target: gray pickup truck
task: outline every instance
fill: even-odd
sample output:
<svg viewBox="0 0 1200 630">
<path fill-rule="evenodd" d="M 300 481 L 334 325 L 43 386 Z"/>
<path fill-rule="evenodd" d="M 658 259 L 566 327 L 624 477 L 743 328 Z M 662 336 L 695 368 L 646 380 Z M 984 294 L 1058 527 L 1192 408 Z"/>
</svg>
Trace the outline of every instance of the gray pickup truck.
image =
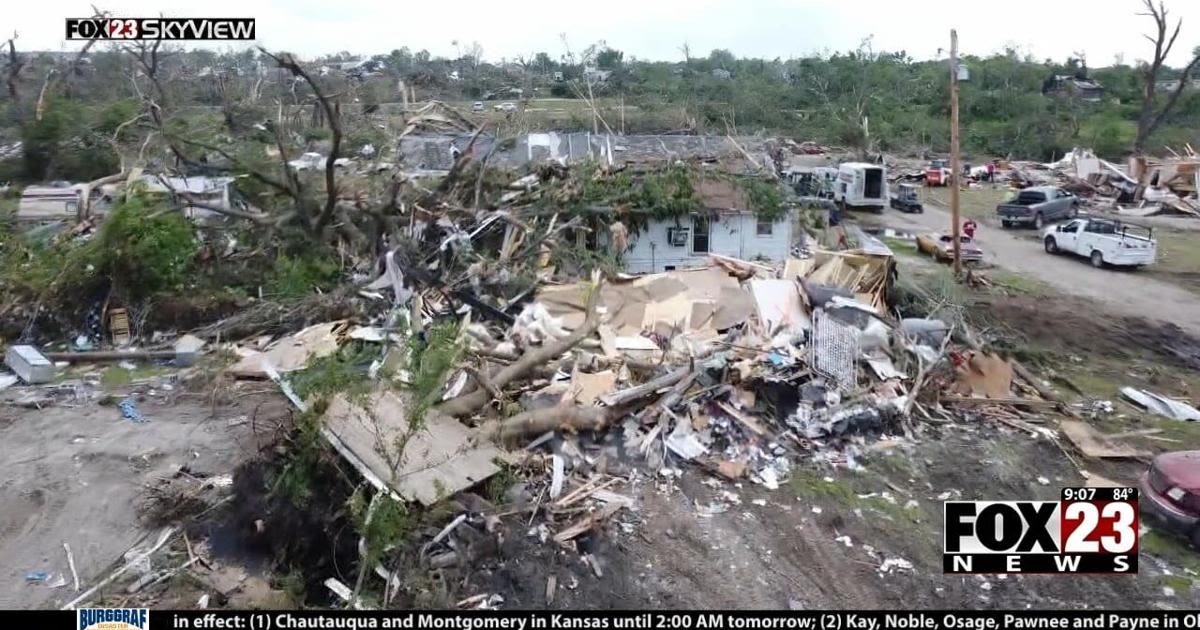
<svg viewBox="0 0 1200 630">
<path fill-rule="evenodd" d="M 1018 192 L 1016 199 L 999 205 L 996 211 L 1004 228 L 1008 228 L 1018 225 L 1030 226 L 1040 230 L 1047 221 L 1070 218 L 1077 216 L 1077 198 L 1069 192 L 1057 187 L 1049 186 L 1026 188 Z"/>
</svg>

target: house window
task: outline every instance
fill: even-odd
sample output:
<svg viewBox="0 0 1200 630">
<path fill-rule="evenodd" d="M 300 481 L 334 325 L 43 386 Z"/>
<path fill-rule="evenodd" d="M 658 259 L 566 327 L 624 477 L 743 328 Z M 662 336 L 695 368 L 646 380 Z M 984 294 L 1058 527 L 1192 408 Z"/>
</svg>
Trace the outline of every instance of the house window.
<svg viewBox="0 0 1200 630">
<path fill-rule="evenodd" d="M 757 236 L 773 236 L 773 227 L 774 223 L 772 221 L 759 218 L 756 224 L 756 232 Z"/>
<path fill-rule="evenodd" d="M 707 217 L 699 216 L 694 216 L 692 230 L 692 249 L 693 253 L 708 253 L 709 249 L 710 223 Z"/>
</svg>

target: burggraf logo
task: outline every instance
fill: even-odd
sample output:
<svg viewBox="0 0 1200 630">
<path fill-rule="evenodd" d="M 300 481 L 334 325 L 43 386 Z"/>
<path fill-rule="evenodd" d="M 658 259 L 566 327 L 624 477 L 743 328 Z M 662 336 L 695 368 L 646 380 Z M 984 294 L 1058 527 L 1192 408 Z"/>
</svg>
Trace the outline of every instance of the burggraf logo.
<svg viewBox="0 0 1200 630">
<path fill-rule="evenodd" d="M 109 608 L 103 609 L 89 608 L 77 610 L 77 630 L 146 630 L 148 626 L 148 608 Z"/>
</svg>

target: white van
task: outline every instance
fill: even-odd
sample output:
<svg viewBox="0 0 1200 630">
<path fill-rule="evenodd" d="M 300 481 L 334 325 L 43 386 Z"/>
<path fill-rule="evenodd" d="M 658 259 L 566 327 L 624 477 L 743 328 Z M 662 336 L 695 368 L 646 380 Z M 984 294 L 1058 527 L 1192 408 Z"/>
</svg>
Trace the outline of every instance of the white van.
<svg viewBox="0 0 1200 630">
<path fill-rule="evenodd" d="M 843 210 L 850 209 L 870 210 L 881 214 L 889 201 L 885 168 L 881 165 L 851 162 L 840 164 L 838 171 L 837 180 L 834 187 L 834 200 Z"/>
</svg>

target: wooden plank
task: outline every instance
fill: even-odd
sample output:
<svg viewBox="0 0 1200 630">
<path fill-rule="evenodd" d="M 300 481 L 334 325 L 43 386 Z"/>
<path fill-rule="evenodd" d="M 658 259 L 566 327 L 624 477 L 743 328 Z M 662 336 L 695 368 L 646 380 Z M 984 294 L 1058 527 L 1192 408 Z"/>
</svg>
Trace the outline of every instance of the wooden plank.
<svg viewBox="0 0 1200 630">
<path fill-rule="evenodd" d="M 1116 442 L 1111 441 L 1105 436 L 1083 422 L 1072 420 L 1062 420 L 1059 429 L 1085 456 L 1097 458 L 1135 458 L 1148 457 L 1151 453 Z"/>
<path fill-rule="evenodd" d="M 944 395 L 939 400 L 944 403 L 950 403 L 976 405 L 986 405 L 991 404 L 1021 406 L 1043 408 L 1054 408 L 1060 405 L 1057 401 L 1013 397 L 997 398 L 991 398 L 964 396 Z"/>
<path fill-rule="evenodd" d="M 326 438 L 357 468 L 368 471 L 363 474 L 375 485 L 385 484 L 404 499 L 429 505 L 478 483 L 500 470 L 493 460 L 502 453 L 489 442 L 474 439 L 476 433 L 451 417 L 435 413 L 427 414 L 423 425 L 415 429 L 409 426 L 405 403 L 393 392 L 377 392 L 362 406 L 353 403 L 344 395 L 338 395 L 331 402 L 324 418 Z"/>
</svg>

